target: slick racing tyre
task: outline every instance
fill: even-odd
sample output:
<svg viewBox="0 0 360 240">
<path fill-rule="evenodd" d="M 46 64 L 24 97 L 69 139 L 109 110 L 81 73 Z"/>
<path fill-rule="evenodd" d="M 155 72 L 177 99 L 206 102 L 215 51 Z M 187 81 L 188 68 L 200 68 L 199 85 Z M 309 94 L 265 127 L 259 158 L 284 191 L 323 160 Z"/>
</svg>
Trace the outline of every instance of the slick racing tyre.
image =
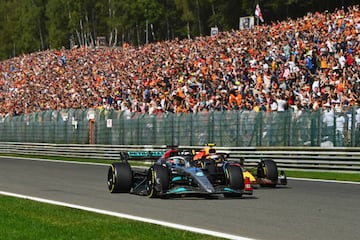
<svg viewBox="0 0 360 240">
<path fill-rule="evenodd" d="M 260 178 L 264 178 L 272 181 L 275 184 L 262 185 L 261 183 L 261 186 L 269 186 L 273 187 L 276 186 L 278 179 L 278 171 L 277 167 L 276 162 L 270 159 L 264 159 L 266 160 L 261 160 L 261 161 L 258 166 L 257 175 Z"/>
<path fill-rule="evenodd" d="M 155 164 L 149 169 L 147 177 L 146 188 L 147 194 L 149 198 L 153 198 L 160 197 L 162 193 L 169 189 L 170 185 L 170 172 L 168 168 L 166 166 L 160 165 Z"/>
<path fill-rule="evenodd" d="M 243 172 L 240 166 L 234 165 L 230 165 L 226 168 L 225 173 L 226 183 L 229 188 L 236 190 L 244 190 L 244 183 Z M 226 193 L 225 192 L 224 197 L 241 197 L 242 194 L 236 193 Z"/>
<path fill-rule="evenodd" d="M 131 188 L 133 184 L 133 177 L 131 168 L 129 164 L 125 163 L 112 163 L 108 170 L 108 177 L 107 182 L 108 188 L 111 193 L 129 193 Z"/>
</svg>

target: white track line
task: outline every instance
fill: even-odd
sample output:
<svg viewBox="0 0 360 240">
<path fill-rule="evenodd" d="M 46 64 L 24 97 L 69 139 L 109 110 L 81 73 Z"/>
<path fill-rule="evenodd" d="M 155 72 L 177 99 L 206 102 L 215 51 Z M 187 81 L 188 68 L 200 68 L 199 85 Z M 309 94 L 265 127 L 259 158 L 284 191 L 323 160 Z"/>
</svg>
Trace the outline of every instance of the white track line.
<svg viewBox="0 0 360 240">
<path fill-rule="evenodd" d="M 89 162 L 71 161 L 62 160 L 50 159 L 31 158 L 20 157 L 4 156 L 0 156 L 0 158 L 5 158 L 18 159 L 22 160 L 37 161 L 47 162 L 62 163 L 73 164 L 90 165 L 108 166 L 111 164 L 101 163 Z M 115 160 L 114 162 L 116 162 Z"/>
<path fill-rule="evenodd" d="M 334 183 L 353 184 L 357 184 L 360 185 L 360 182 L 345 181 L 331 180 L 314 179 L 306 178 L 299 178 L 287 177 L 287 179 L 297 180 L 302 181 L 321 182 Z"/>
<path fill-rule="evenodd" d="M 188 231 L 196 233 L 208 235 L 227 239 L 238 240 L 256 240 L 249 238 L 228 234 L 214 231 L 182 225 L 180 224 L 170 223 L 153 219 L 146 218 L 125 214 L 104 210 L 77 205 L 56 201 L 40 198 L 12 193 L 8 192 L 0 191 L 0 195 L 3 195 L 20 198 L 39 202 L 66 207 L 83 210 L 100 214 L 108 215 L 137 221 L 159 225 L 176 229 Z"/>
</svg>

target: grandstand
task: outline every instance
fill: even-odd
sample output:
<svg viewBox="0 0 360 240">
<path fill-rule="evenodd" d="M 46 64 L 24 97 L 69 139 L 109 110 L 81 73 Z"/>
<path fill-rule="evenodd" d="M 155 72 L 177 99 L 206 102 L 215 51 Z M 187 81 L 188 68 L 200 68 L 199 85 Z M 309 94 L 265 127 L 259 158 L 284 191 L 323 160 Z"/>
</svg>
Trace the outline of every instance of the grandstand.
<svg viewBox="0 0 360 240">
<path fill-rule="evenodd" d="M 260 112 L 273 112 L 294 111 L 295 115 L 302 111 L 313 111 L 330 108 L 335 113 L 346 113 L 360 103 L 360 79 L 359 75 L 360 65 L 360 14 L 358 6 L 353 6 L 346 9 L 339 9 L 334 12 L 322 12 L 310 13 L 301 18 L 274 23 L 270 25 L 260 25 L 248 30 L 225 32 L 220 32 L 214 36 L 199 37 L 192 39 L 176 40 L 152 43 L 140 46 L 125 44 L 120 48 L 100 47 L 79 47 L 71 49 L 50 50 L 23 55 L 0 63 L 0 117 L 4 118 L 50 110 L 75 109 L 119 110 L 130 113 L 153 114 L 168 112 L 173 113 L 193 113 L 238 110 Z"/>
</svg>

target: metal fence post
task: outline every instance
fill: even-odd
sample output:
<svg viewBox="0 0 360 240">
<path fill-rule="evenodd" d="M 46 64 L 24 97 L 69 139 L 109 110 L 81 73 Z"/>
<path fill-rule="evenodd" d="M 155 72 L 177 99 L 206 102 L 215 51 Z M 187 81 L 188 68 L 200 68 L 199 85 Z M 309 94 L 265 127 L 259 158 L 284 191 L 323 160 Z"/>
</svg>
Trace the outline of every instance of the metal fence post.
<svg viewBox="0 0 360 240">
<path fill-rule="evenodd" d="M 354 107 L 352 108 L 351 109 L 351 121 L 352 119 L 351 124 L 351 144 L 349 144 L 353 147 L 357 145 L 357 138 L 356 134 L 357 130 L 356 127 L 357 129 L 356 122 L 356 112 Z"/>
</svg>

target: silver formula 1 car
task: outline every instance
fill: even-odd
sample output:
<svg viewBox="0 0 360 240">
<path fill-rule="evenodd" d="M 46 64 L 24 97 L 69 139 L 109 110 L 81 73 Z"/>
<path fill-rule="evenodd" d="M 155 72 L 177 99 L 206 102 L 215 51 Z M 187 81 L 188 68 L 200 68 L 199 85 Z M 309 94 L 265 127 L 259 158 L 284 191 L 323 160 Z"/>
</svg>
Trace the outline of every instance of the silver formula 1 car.
<svg viewBox="0 0 360 240">
<path fill-rule="evenodd" d="M 225 197 L 240 197 L 244 194 L 252 195 L 253 191 L 251 187 L 250 182 L 246 183 L 243 176 L 243 172 L 240 165 L 235 163 L 228 163 L 223 166 L 224 173 L 217 176 L 216 181 L 207 172 L 200 168 L 193 165 L 193 155 L 187 153 L 176 149 L 172 149 L 167 151 L 154 163 L 148 169 L 143 169 L 131 167 L 127 160 L 128 156 L 122 152 L 122 162 L 112 163 L 108 170 L 107 185 L 111 193 L 129 193 L 147 196 L 151 198 L 160 197 L 193 196 L 206 197 L 223 195 Z"/>
</svg>

